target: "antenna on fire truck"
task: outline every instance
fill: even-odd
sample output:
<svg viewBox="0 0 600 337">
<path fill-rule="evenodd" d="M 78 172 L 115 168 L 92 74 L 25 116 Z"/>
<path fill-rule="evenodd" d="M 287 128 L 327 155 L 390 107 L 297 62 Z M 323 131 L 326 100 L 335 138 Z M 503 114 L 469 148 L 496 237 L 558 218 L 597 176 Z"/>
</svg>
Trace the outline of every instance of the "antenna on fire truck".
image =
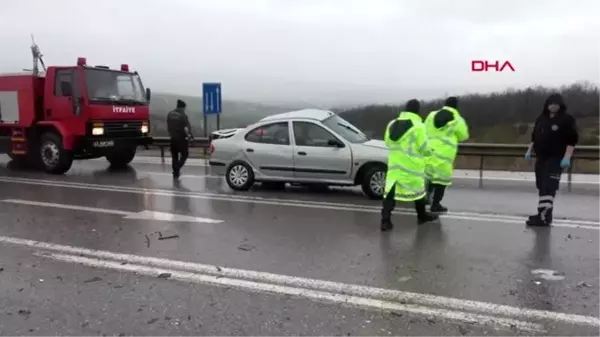
<svg viewBox="0 0 600 337">
<path fill-rule="evenodd" d="M 43 56 L 39 48 L 35 42 L 33 34 L 31 34 L 32 43 L 31 48 L 33 59 L 33 75 L 35 76 L 39 76 L 38 60 L 41 64 L 43 68 L 45 72 L 46 71 L 46 67 L 43 61 L 42 56 Z"/>
</svg>

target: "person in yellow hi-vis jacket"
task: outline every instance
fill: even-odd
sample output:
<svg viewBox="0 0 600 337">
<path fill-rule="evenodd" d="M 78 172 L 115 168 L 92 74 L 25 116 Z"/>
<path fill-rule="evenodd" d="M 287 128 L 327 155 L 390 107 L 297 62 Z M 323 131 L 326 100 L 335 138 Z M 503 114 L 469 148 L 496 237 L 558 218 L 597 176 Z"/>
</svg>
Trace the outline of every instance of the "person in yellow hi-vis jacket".
<svg viewBox="0 0 600 337">
<path fill-rule="evenodd" d="M 420 109 L 419 100 L 413 99 L 407 102 L 405 111 L 401 112 L 397 118 L 389 123 L 385 131 L 384 140 L 389 150 L 381 223 L 381 231 L 391 230 L 394 226 L 391 220 L 391 214 L 396 205 L 396 201 L 414 201 L 417 214 L 418 224 L 436 220 L 439 216 L 426 212 L 425 165 L 425 156 L 428 150 L 426 130 L 419 113 Z"/>
<path fill-rule="evenodd" d="M 466 141 L 469 137 L 469 131 L 467 123 L 458 111 L 458 97 L 448 97 L 444 106 L 439 110 L 431 112 L 427 117 L 424 124 L 427 132 L 429 145 L 431 149 L 431 153 L 426 159 L 426 173 L 428 178 L 427 189 L 427 202 L 431 203 L 430 212 L 443 213 L 449 210 L 441 204 L 446 188 L 451 185 L 453 173 L 454 162 L 457 155 L 458 143 Z"/>
</svg>

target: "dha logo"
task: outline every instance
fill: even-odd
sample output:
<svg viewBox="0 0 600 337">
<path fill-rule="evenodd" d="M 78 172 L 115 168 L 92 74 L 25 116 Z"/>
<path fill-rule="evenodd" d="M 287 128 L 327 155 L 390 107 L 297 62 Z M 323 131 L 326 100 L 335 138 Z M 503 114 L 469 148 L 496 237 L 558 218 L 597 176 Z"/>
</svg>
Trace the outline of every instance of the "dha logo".
<svg viewBox="0 0 600 337">
<path fill-rule="evenodd" d="M 113 106 L 113 112 L 116 113 L 127 113 L 134 114 L 135 112 L 135 107 L 125 106 L 126 107 L 120 106 Z"/>
</svg>

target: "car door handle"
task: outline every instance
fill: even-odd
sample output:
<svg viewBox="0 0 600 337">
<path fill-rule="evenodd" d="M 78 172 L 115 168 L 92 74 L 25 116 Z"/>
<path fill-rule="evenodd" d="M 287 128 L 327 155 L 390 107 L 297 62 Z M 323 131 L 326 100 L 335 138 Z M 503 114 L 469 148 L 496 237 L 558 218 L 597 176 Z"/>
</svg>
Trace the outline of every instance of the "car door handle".
<svg viewBox="0 0 600 337">
<path fill-rule="evenodd" d="M 246 152 L 254 152 L 254 149 L 250 148 L 246 149 Z"/>
<path fill-rule="evenodd" d="M 303 156 L 307 155 L 307 153 L 303 151 L 298 152 L 298 155 L 302 155 Z"/>
</svg>

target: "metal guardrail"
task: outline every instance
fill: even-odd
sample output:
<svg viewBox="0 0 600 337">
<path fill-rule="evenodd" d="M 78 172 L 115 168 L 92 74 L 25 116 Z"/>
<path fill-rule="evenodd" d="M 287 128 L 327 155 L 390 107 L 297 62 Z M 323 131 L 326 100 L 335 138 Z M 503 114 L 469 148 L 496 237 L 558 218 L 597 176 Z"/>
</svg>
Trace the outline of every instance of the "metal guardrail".
<svg viewBox="0 0 600 337">
<path fill-rule="evenodd" d="M 472 156 L 480 158 L 479 165 L 479 186 L 483 187 L 483 176 L 485 157 L 512 157 L 516 158 L 523 157 L 528 147 L 528 144 L 505 144 L 483 143 L 460 143 L 459 148 L 458 155 L 463 156 Z M 568 190 L 571 191 L 572 179 L 572 169 L 576 160 L 600 160 L 600 146 L 576 146 L 573 156 L 571 164 L 567 172 L 568 186 Z M 159 147 L 163 163 L 165 159 L 165 148 L 170 147 L 170 141 L 168 137 L 153 137 L 153 143 L 151 146 Z M 193 141 L 192 146 L 195 147 L 203 148 L 205 156 L 212 140 L 208 138 L 198 138 Z"/>
<path fill-rule="evenodd" d="M 165 148 L 170 147 L 170 137 L 153 137 L 153 141 L 151 146 L 158 147 L 160 150 L 162 163 L 165 161 Z M 195 138 L 191 144 L 192 147 L 196 147 L 203 148 L 204 152 L 204 155 L 206 155 L 211 142 L 210 138 Z"/>
<path fill-rule="evenodd" d="M 463 143 L 459 145 L 458 154 L 462 156 L 475 156 L 480 158 L 479 165 L 479 186 L 483 187 L 483 180 L 484 162 L 486 157 L 512 157 L 516 158 L 523 157 L 528 147 L 528 144 L 504 144 L 482 143 Z M 567 174 L 567 179 L 568 191 L 571 191 L 572 183 L 572 170 L 576 160 L 600 160 L 600 146 L 576 146 L 572 157 L 571 164 L 568 169 Z"/>
</svg>

